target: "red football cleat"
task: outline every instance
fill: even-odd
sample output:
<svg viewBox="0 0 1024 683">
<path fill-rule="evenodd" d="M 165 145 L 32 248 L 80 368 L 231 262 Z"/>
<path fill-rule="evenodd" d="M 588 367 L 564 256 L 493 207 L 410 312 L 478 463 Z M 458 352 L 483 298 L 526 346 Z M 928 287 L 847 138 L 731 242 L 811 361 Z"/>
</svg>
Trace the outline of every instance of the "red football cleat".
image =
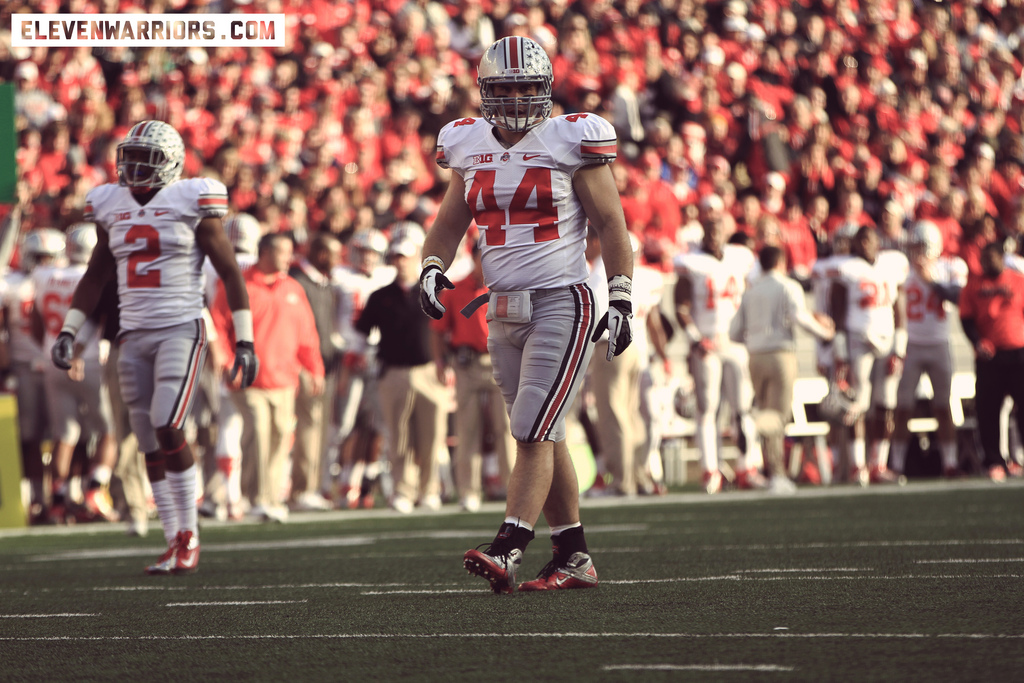
<svg viewBox="0 0 1024 683">
<path fill-rule="evenodd" d="M 179 531 L 177 537 L 177 551 L 176 562 L 173 571 L 176 574 L 182 574 L 195 572 L 198 566 L 198 562 L 200 553 L 200 546 L 198 538 L 191 530 Z"/>
<path fill-rule="evenodd" d="M 561 567 L 556 564 L 557 560 L 553 560 L 547 564 L 536 579 L 520 584 L 518 589 L 522 591 L 562 590 L 567 589 L 592 588 L 598 585 L 597 573 L 590 556 L 586 553 L 576 552 Z"/>
</svg>

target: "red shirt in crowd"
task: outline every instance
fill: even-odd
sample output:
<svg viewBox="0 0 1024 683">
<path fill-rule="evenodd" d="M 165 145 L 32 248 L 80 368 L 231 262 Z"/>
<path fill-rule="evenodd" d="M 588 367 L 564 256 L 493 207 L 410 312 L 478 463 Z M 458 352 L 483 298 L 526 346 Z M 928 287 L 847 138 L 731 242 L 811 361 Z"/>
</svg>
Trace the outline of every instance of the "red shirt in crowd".
<svg viewBox="0 0 1024 683">
<path fill-rule="evenodd" d="M 314 376 L 324 378 L 325 370 L 320 350 L 320 343 L 312 311 L 301 285 L 284 272 L 269 276 L 253 266 L 244 272 L 244 277 L 253 319 L 255 349 L 260 362 L 259 372 L 252 387 L 258 389 L 298 388 L 300 370 L 304 369 Z M 219 283 L 216 301 L 210 312 L 218 335 L 217 342 L 230 369 L 233 362 L 235 342 L 231 312 L 223 283 Z"/>
<path fill-rule="evenodd" d="M 1024 348 L 1024 275 L 1005 267 L 1003 271 L 996 279 L 980 274 L 971 274 L 960 296 L 960 315 L 962 319 L 974 320 L 981 340 L 989 343 L 997 350 L 1006 350 Z"/>
</svg>

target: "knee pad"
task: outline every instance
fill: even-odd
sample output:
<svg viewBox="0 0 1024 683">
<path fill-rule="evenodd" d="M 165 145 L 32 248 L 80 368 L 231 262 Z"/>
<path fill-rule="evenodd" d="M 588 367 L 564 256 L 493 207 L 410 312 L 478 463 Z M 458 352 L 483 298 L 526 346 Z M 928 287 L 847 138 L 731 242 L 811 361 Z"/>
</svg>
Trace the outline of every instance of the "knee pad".
<svg viewBox="0 0 1024 683">
<path fill-rule="evenodd" d="M 150 453 L 156 451 L 159 447 L 156 436 L 155 431 L 152 426 L 148 410 L 133 408 L 129 410 L 129 422 L 134 433 L 138 441 L 138 449 L 145 453 Z"/>
<path fill-rule="evenodd" d="M 530 443 L 542 441 L 545 429 L 544 420 L 539 419 L 547 397 L 547 393 L 537 387 L 531 387 L 527 386 L 520 389 L 513 405 L 510 417 L 510 426 L 513 437 L 519 442 Z M 562 415 L 557 415 L 552 419 L 559 419 Z M 556 409 L 553 405 L 548 412 Z"/>
</svg>

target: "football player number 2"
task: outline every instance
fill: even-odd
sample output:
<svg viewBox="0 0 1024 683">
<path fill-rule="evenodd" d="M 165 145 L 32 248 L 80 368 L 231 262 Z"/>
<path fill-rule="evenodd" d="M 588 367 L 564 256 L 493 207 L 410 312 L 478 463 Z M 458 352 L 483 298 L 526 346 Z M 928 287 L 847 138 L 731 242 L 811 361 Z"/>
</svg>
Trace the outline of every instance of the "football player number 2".
<svg viewBox="0 0 1024 683">
<path fill-rule="evenodd" d="M 160 249 L 159 232 L 151 225 L 133 225 L 125 235 L 125 242 L 130 243 L 143 243 L 143 248 L 133 252 L 129 255 L 127 267 L 127 287 L 132 288 L 159 288 L 161 284 L 161 272 L 157 269 L 149 269 L 143 273 L 139 273 L 139 267 L 155 261 L 160 255 Z"/>
<path fill-rule="evenodd" d="M 473 210 L 477 224 L 485 230 L 485 239 L 488 246 L 503 246 L 506 240 L 505 225 L 534 225 L 533 234 L 535 243 L 550 241 L 558 238 L 557 220 L 558 216 L 553 200 L 551 170 L 546 168 L 528 168 L 514 194 L 507 213 L 498 206 L 494 189 L 496 170 L 483 170 L 475 172 L 466 201 Z M 535 202 L 533 208 L 528 205 L 531 198 L 535 193 Z"/>
</svg>

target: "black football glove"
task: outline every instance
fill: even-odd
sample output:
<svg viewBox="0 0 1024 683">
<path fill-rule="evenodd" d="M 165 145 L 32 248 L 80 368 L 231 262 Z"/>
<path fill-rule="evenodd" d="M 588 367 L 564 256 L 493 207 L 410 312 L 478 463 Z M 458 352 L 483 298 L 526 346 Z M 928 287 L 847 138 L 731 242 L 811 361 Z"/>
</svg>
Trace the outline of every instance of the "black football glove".
<svg viewBox="0 0 1024 683">
<path fill-rule="evenodd" d="M 438 295 L 442 289 L 454 289 L 454 286 L 437 265 L 429 264 L 421 271 L 420 280 L 420 301 L 421 307 L 425 314 L 434 320 L 440 320 L 447 308 L 439 302 Z"/>
<path fill-rule="evenodd" d="M 51 357 L 52 361 L 56 367 L 62 370 L 70 370 L 73 357 L 73 348 L 75 336 L 69 332 L 63 331 L 58 335 L 54 344 L 51 350 Z"/>
<path fill-rule="evenodd" d="M 259 367 L 259 361 L 255 353 L 253 342 L 240 341 L 236 343 L 236 351 L 235 360 L 229 376 L 230 381 L 234 382 L 236 377 L 241 373 L 241 388 L 246 388 L 252 385 L 258 375 Z"/>
<path fill-rule="evenodd" d="M 606 360 L 610 361 L 613 357 L 621 354 L 630 344 L 633 338 L 631 325 L 632 315 L 631 301 L 619 299 L 610 302 L 609 308 L 598 324 L 592 339 L 595 343 L 606 329 L 609 331 L 608 350 Z"/>
</svg>

